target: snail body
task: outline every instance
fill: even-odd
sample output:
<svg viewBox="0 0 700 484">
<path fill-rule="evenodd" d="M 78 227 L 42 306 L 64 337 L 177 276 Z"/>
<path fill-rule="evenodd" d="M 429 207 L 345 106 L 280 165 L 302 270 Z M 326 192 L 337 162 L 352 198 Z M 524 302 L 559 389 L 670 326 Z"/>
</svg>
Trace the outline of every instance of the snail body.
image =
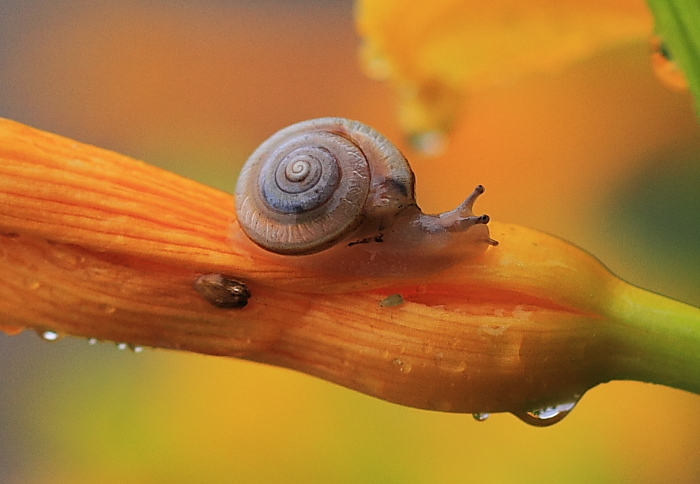
<svg viewBox="0 0 700 484">
<path fill-rule="evenodd" d="M 484 190 L 479 185 L 457 209 L 437 215 L 423 214 L 415 202 L 413 173 L 406 159 L 395 146 L 375 130 L 361 123 L 340 118 L 320 118 L 294 124 L 275 133 L 256 149 L 242 168 L 236 187 L 235 200 L 238 223 L 248 238 L 258 246 L 275 254 L 294 257 L 295 262 L 346 272 L 396 275 L 437 269 L 457 259 L 481 253 L 496 242 L 489 238 L 487 215 L 475 216 L 472 210 L 473 203 Z"/>
</svg>

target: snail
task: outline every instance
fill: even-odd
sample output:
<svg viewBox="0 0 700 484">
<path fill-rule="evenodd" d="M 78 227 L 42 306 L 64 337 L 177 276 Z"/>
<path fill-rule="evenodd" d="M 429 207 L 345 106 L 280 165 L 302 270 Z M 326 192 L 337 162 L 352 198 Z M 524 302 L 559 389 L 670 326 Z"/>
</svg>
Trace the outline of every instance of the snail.
<svg viewBox="0 0 700 484">
<path fill-rule="evenodd" d="M 357 121 L 328 117 L 299 122 L 278 131 L 260 145 L 244 164 L 236 185 L 235 200 L 238 223 L 247 237 L 258 246 L 272 253 L 291 257 L 295 262 L 336 271 L 372 274 L 406 275 L 439 269 L 466 257 L 474 257 L 497 243 L 489 237 L 488 216 L 473 214 L 473 204 L 484 190 L 480 185 L 454 210 L 435 215 L 424 214 L 416 203 L 414 193 L 414 175 L 406 159 L 396 147 L 377 131 Z"/>
</svg>

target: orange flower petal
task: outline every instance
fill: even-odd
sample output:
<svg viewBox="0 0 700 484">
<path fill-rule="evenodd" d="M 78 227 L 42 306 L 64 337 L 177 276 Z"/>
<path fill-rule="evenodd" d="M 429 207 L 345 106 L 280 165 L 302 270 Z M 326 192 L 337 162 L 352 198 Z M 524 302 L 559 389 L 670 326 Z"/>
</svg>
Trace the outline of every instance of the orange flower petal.
<svg viewBox="0 0 700 484">
<path fill-rule="evenodd" d="M 0 119 L 0 314 L 9 333 L 21 327 L 147 346 L 238 357 L 296 369 L 390 401 L 422 408 L 461 412 L 525 411 L 544 406 L 570 402 L 598 383 L 617 377 L 665 380 L 653 363 L 660 358 L 683 363 L 689 355 L 648 350 L 643 328 L 629 327 L 626 315 L 648 303 L 692 322 L 700 311 L 630 287 L 613 277 L 593 258 L 563 241 L 522 227 L 491 223 L 491 234 L 501 243 L 476 259 L 464 261 L 444 271 L 413 279 L 387 277 L 349 278 L 287 263 L 284 257 L 269 255 L 244 239 L 235 221 L 232 196 L 123 156 Z M 211 294 L 195 289 L 199 275 L 220 274 L 240 282 L 251 294 L 245 307 L 223 308 L 209 301 Z M 681 388 L 695 388 L 698 379 L 693 374 L 672 383 Z M 639 340 L 631 346 L 620 336 L 630 334 Z M 674 339 L 662 330 L 656 340 Z M 393 304 L 382 302 L 394 295 Z"/>
</svg>

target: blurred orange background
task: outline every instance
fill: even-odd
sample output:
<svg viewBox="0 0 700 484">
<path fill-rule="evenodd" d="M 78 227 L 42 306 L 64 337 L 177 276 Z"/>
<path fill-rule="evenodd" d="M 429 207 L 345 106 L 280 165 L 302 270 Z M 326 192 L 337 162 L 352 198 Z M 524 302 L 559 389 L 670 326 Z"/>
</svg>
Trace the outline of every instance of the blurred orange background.
<svg viewBox="0 0 700 484">
<path fill-rule="evenodd" d="M 106 2 L 29 0 L 24 2 L 0 1 L 0 116 L 136 157 L 230 192 L 246 155 L 275 130 L 301 119 L 329 115 L 358 119 L 377 128 L 404 149 L 416 173 L 418 202 L 428 212 L 453 209 L 478 182 L 488 189 L 476 208 L 498 220 L 530 226 L 568 239 L 599 257 L 609 268 L 627 281 L 698 306 L 700 299 L 700 133 L 689 96 L 668 91 L 653 77 L 647 43 L 632 42 L 552 72 L 534 73 L 509 84 L 479 90 L 471 97 L 443 156 L 429 159 L 409 150 L 396 123 L 394 94 L 388 85 L 365 78 L 358 66 L 352 4 L 348 1 L 238 2 L 221 0 L 180 2 Z M 9 484 L 298 482 L 371 483 L 700 483 L 700 396 L 642 383 L 614 382 L 590 390 L 570 416 L 549 429 L 531 428 L 508 414 L 494 415 L 481 424 L 470 416 L 421 411 L 386 403 L 289 370 L 228 359 L 157 350 L 132 355 L 104 342 L 95 346 L 71 337 L 50 345 L 29 331 L 15 337 L 0 335 L 0 482 Z"/>
</svg>

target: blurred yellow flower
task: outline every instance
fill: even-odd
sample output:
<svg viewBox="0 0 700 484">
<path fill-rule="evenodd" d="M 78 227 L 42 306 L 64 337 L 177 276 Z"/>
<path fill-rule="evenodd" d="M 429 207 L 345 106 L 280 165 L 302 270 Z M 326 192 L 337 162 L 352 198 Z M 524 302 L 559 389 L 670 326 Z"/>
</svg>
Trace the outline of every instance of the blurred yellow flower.
<svg viewBox="0 0 700 484">
<path fill-rule="evenodd" d="M 491 2 L 468 0 L 442 0 L 430 2 L 405 2 L 394 0 L 358 0 L 356 7 L 357 28 L 363 39 L 361 56 L 366 72 L 374 78 L 387 79 L 394 85 L 399 99 L 399 121 L 416 146 L 430 151 L 431 136 L 447 131 L 462 112 L 469 93 L 489 85 L 505 85 L 532 71 L 552 71 L 604 49 L 649 38 L 652 28 L 651 16 L 643 0 L 602 0 L 585 2 L 546 0 L 498 0 Z"/>
</svg>

